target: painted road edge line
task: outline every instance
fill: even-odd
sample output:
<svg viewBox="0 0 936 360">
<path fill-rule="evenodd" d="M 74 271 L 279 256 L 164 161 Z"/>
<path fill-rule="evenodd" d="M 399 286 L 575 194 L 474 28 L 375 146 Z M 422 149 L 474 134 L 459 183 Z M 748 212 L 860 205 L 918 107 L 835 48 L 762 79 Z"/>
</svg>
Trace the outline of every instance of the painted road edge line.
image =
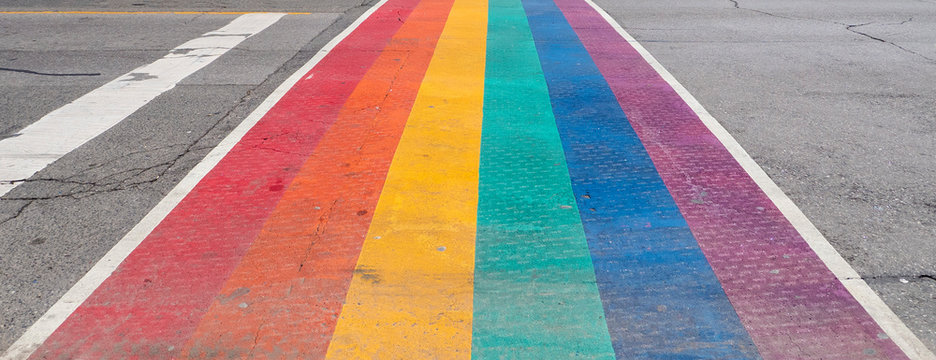
<svg viewBox="0 0 936 360">
<path fill-rule="evenodd" d="M 138 67 L 104 84 L 43 116 L 38 120 L 20 130 L 13 136 L 0 140 L 0 197 L 52 163 L 115 126 L 164 93 L 174 88 L 179 82 L 208 65 L 250 37 L 264 30 L 286 15 L 281 13 L 242 14 L 219 29 L 205 33 L 174 48 L 164 56 L 150 63 Z"/>
<path fill-rule="evenodd" d="M 936 360 L 936 357 L 867 284 L 854 269 L 850 266 L 799 208 L 779 187 L 742 147 L 732 135 L 705 109 L 697 99 L 609 14 L 591 0 L 584 0 L 606 20 L 654 69 L 667 82 L 695 113 L 768 197 L 773 202 L 821 260 L 885 332 L 911 359 L 924 360 Z"/>
<path fill-rule="evenodd" d="M 320 49 L 310 60 L 288 78 L 278 87 L 207 155 L 136 225 L 110 250 L 41 317 L 15 342 L 0 356 L 0 360 L 18 360 L 28 358 L 110 275 L 117 267 L 181 201 L 227 154 L 243 137 L 282 97 L 336 46 L 376 11 L 389 0 L 380 0 L 344 30 Z"/>
</svg>

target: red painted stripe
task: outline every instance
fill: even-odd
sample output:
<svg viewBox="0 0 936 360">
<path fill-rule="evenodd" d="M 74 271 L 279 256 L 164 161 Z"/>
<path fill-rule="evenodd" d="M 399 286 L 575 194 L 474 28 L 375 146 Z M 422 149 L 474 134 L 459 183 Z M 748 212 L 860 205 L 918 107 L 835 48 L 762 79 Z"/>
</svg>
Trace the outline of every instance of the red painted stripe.
<svg viewBox="0 0 936 360">
<path fill-rule="evenodd" d="M 215 355 L 221 357 L 238 356 L 282 358 L 324 358 L 350 283 L 357 260 L 393 156 L 439 36 L 445 24 L 453 0 L 422 0 L 356 88 L 342 110 L 337 121 L 329 130 L 286 192 L 260 234 L 203 319 L 182 354 L 192 357 Z"/>
<path fill-rule="evenodd" d="M 691 109 L 654 69 L 593 9 L 582 0 L 556 0 L 609 84 L 689 225 L 742 322 L 765 359 L 850 359 L 873 358 L 904 359 L 904 355 L 826 267 L 779 210 Z"/>
<path fill-rule="evenodd" d="M 390 0 L 334 49 L 306 76 L 292 88 L 136 249 L 121 265 L 66 321 L 34 354 L 32 358 L 163 358 L 179 356 L 183 346 L 260 230 L 284 191 L 324 134 L 336 119 L 340 109 L 360 80 L 418 1 L 414 0 Z"/>
</svg>

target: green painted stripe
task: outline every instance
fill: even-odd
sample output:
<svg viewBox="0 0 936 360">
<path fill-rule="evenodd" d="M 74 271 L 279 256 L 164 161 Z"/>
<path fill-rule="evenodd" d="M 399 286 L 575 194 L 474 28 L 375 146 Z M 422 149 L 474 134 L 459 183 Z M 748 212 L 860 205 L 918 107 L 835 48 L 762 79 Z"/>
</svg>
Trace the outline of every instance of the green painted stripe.
<svg viewBox="0 0 936 360">
<path fill-rule="evenodd" d="M 482 134 L 474 297 L 473 358 L 485 359 L 492 358 L 562 359 L 569 358 L 613 359 L 614 355 L 603 312 L 589 251 L 571 187 L 561 142 L 552 112 L 548 91 L 524 11 L 520 0 L 491 0 L 489 10 L 483 129 Z"/>
</svg>

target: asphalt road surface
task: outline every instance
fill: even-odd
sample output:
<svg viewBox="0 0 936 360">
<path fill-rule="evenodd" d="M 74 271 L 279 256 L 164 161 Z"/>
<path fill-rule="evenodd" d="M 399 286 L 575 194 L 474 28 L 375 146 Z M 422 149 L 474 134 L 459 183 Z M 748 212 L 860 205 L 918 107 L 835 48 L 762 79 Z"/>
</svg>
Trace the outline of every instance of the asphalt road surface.
<svg viewBox="0 0 936 360">
<path fill-rule="evenodd" d="M 809 1 L 721 0 L 668 1 L 597 0 L 600 5 L 634 36 L 712 113 L 817 226 L 839 252 L 930 349 L 936 349 L 936 21 L 936 2 L 922 0 L 813 2 Z M 278 86 L 326 43 L 372 4 L 358 1 L 10 1 L 0 2 L 0 42 L 0 139 L 11 136 L 52 111 L 138 67 L 161 58 L 178 45 L 229 24 L 236 14 L 42 14 L 29 11 L 265 11 L 310 13 L 289 15 L 243 42 L 94 139 L 75 149 L 0 198 L 0 350 L 9 346 L 172 189 L 175 184 Z"/>
</svg>

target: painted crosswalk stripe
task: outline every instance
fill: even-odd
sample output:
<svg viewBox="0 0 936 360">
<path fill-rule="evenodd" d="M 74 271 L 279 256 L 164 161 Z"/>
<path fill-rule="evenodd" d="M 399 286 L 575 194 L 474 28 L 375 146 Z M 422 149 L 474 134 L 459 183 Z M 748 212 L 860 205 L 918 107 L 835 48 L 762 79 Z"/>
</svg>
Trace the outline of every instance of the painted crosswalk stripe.
<svg viewBox="0 0 936 360">
<path fill-rule="evenodd" d="M 597 278 L 615 350 L 619 358 L 758 358 L 757 352 L 652 162 L 602 75 L 564 16 L 551 0 L 523 0 L 542 63 L 559 129 L 565 148 L 574 191 L 595 265 Z"/>
<path fill-rule="evenodd" d="M 579 357 L 591 359 L 613 359 L 614 355 L 606 325 L 591 259 L 572 191 L 567 166 L 533 39 L 520 0 L 492 0 L 490 8 L 480 175 L 474 299 L 473 359 L 503 358 L 564 359 Z"/>
<path fill-rule="evenodd" d="M 131 71 L 52 112 L 7 138 L 0 140 L 0 196 L 7 193 L 20 183 L 66 154 L 109 129 L 161 94 L 175 87 L 178 82 L 207 65 L 249 37 L 265 29 L 279 20 L 285 13 L 257 13 L 241 15 L 225 26 L 181 45 L 170 51 L 165 57 Z"/>
<path fill-rule="evenodd" d="M 471 348 L 472 289 L 474 266 L 474 245 L 477 204 L 478 164 L 481 131 L 487 1 L 455 0 L 395 154 L 356 267 L 353 279 L 327 354 L 328 359 L 412 358 L 468 359 Z"/>
<path fill-rule="evenodd" d="M 452 4 L 452 0 L 423 0 L 416 7 L 362 79 L 343 107 L 338 117 L 287 189 L 260 234 L 205 315 L 182 353 L 190 356 L 249 354 L 256 357 L 319 358 L 324 357 L 356 263 L 391 161 L 429 61 Z"/>
</svg>

